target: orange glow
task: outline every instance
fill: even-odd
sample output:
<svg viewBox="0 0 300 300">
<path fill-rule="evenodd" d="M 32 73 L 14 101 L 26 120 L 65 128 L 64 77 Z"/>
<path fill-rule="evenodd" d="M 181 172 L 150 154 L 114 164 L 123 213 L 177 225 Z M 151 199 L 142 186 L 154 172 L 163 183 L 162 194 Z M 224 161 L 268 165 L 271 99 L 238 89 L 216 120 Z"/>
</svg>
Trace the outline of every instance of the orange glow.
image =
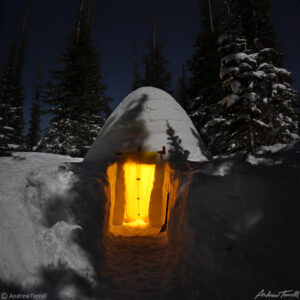
<svg viewBox="0 0 300 300">
<path fill-rule="evenodd" d="M 140 219 L 136 219 L 135 221 L 130 222 L 126 223 L 128 222 L 123 222 L 123 226 L 141 227 L 147 226 L 148 225 L 144 220 Z"/>
<path fill-rule="evenodd" d="M 125 190 L 125 212 L 123 225 L 136 226 L 145 226 L 149 224 L 149 206 L 151 194 L 153 186 L 155 170 L 155 164 L 141 164 L 129 161 L 124 164 L 123 168 L 124 172 Z"/>
</svg>

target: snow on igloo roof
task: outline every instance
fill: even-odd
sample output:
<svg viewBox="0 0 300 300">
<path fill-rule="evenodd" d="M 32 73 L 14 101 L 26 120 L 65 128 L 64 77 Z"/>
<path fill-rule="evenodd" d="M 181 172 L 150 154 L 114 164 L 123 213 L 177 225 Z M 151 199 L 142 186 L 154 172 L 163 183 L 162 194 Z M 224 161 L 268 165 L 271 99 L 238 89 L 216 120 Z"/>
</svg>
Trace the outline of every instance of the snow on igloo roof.
<svg viewBox="0 0 300 300">
<path fill-rule="evenodd" d="M 129 94 L 116 108 L 106 121 L 99 135 L 88 152 L 85 158 L 85 162 L 90 163 L 96 163 L 100 161 L 112 161 L 116 160 L 116 153 L 122 153 L 140 150 L 141 151 L 161 151 L 164 145 L 166 148 L 166 154 L 162 156 L 165 161 L 172 160 L 174 148 L 182 152 L 188 153 L 187 160 L 192 161 L 203 161 L 207 160 L 207 154 L 200 137 L 197 131 L 189 117 L 184 110 L 174 98 L 164 91 L 153 87 L 142 87 Z M 171 138 L 173 142 L 171 146 Z"/>
</svg>

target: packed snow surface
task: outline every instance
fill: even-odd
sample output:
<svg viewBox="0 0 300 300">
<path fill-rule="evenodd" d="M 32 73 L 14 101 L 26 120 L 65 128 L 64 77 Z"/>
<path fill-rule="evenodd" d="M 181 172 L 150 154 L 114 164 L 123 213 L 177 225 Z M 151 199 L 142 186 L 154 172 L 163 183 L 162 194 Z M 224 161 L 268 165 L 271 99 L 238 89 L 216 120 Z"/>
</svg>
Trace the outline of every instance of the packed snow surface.
<svg viewBox="0 0 300 300">
<path fill-rule="evenodd" d="M 226 157 L 216 157 L 211 161 L 173 163 L 174 173 L 180 181 L 175 203 L 170 212 L 167 232 L 159 233 L 160 228 L 128 228 L 120 235 L 116 227 L 110 233 L 105 226 L 107 199 L 105 195 L 105 174 L 99 172 L 95 179 L 80 159 L 59 155 L 38 153 L 14 153 L 10 156 L 0 158 L 0 290 L 9 293 L 8 287 L 18 292 L 25 288 L 31 292 L 36 290 L 48 293 L 48 299 L 54 300 L 139 299 L 210 299 L 214 300 L 243 299 L 253 299 L 263 288 L 273 290 L 298 289 L 300 266 L 299 214 L 300 180 L 300 143 L 287 146 L 279 144 L 261 148 L 257 157 L 242 153 Z"/>
<path fill-rule="evenodd" d="M 61 199 L 61 201 L 69 201 L 72 197 L 71 189 L 76 180 L 73 173 L 69 171 L 59 171 L 59 166 L 66 163 L 83 161 L 82 159 L 59 155 L 40 153 L 28 153 L 14 152 L 12 156 L 0 157 L 0 275 L 0 279 L 5 282 L 12 282 L 23 287 L 39 284 L 41 277 L 40 273 L 41 269 L 50 266 L 56 267 L 62 263 L 75 270 L 89 277 L 93 272 L 87 260 L 82 254 L 82 250 L 70 240 L 70 235 L 73 230 L 79 227 L 78 225 L 59 220 L 50 225 L 44 224 L 44 214 L 47 210 L 47 206 L 54 199 Z M 60 213 L 56 210 L 55 214 Z"/>
<path fill-rule="evenodd" d="M 176 248 L 172 248 L 168 241 L 166 233 L 159 233 L 159 228 L 149 229 L 134 229 L 128 228 L 127 233 L 122 230 L 122 235 L 112 235 L 108 237 L 105 244 L 107 253 L 105 266 L 102 272 L 102 280 L 108 285 L 112 299 L 163 299 L 163 291 L 167 292 L 178 284 L 180 280 L 177 267 L 178 259 L 178 252 Z"/>
<path fill-rule="evenodd" d="M 207 157 L 205 153 L 204 147 L 197 131 L 189 117 L 179 103 L 167 93 L 157 88 L 149 87 L 144 87 L 136 90 L 127 96 L 117 107 L 107 120 L 98 137 L 85 157 L 85 161 L 88 163 L 117 159 L 115 153 L 119 153 L 138 150 L 145 151 L 161 151 L 164 145 L 166 148 L 166 153 L 163 157 L 164 160 L 168 160 L 171 141 L 172 136 L 168 133 L 170 128 L 174 130 L 174 137 L 178 137 L 178 146 L 189 152 L 187 160 L 192 161 L 206 161 Z"/>
</svg>

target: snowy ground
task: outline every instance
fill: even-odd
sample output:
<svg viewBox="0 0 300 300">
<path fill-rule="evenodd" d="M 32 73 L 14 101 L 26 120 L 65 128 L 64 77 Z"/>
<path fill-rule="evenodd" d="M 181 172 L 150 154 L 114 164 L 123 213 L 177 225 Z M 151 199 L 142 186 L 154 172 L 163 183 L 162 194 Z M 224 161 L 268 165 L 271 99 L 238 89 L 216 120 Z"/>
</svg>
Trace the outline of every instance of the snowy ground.
<svg viewBox="0 0 300 300">
<path fill-rule="evenodd" d="M 62 265 L 69 269 L 74 270 L 86 278 L 90 278 L 94 272 L 82 251 L 70 238 L 72 231 L 79 227 L 71 221 L 69 222 L 62 221 L 59 215 L 59 209 L 52 214 L 58 216 L 56 220 L 49 225 L 49 221 L 54 218 L 51 214 L 51 203 L 62 200 L 62 207 L 72 200 L 72 187 L 76 180 L 75 175 L 70 171 L 66 171 L 62 166 L 72 162 L 81 162 L 82 159 L 59 155 L 39 153 L 15 153 L 11 156 L 0 157 L 0 229 L 0 278 L 3 286 L 13 284 L 25 290 L 31 287 L 43 284 L 42 274 L 44 270 L 53 268 L 55 269 Z"/>
<path fill-rule="evenodd" d="M 160 299 L 166 297 L 172 290 L 176 284 L 180 284 L 180 277 L 178 273 L 178 253 L 177 249 L 173 249 L 168 242 L 166 233 L 160 233 L 158 228 L 146 235 L 142 230 L 134 235 L 130 231 L 127 236 L 113 235 L 107 237 L 105 244 L 107 253 L 105 266 L 102 272 L 102 280 L 109 286 L 110 294 L 114 299 Z"/>
<path fill-rule="evenodd" d="M 173 165 L 182 173 L 182 184 L 170 220 L 167 233 L 159 234 L 156 230 L 147 235 L 143 232 L 129 232 L 124 236 L 106 234 L 103 230 L 105 216 L 104 175 L 99 173 L 97 178 L 91 177 L 81 164 L 81 159 L 58 155 L 38 153 L 14 153 L 10 156 L 0 158 L 0 292 L 46 292 L 50 300 L 82 299 L 252 299 L 263 289 L 275 292 L 287 289 L 299 291 L 300 251 L 300 143 L 286 147 L 278 145 L 272 148 L 261 149 L 260 157 L 256 157 L 239 155 L 233 157 L 217 158 L 210 162 Z M 188 177 L 186 172 L 194 175 L 188 190 L 185 181 Z"/>
</svg>

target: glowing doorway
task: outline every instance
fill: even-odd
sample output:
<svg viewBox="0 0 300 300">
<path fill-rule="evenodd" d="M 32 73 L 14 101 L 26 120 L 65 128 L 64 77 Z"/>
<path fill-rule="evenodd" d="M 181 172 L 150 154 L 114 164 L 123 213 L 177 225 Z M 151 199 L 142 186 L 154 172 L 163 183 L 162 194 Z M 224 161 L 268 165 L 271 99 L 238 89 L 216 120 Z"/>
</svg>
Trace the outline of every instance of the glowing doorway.
<svg viewBox="0 0 300 300">
<path fill-rule="evenodd" d="M 142 164 L 128 161 L 123 165 L 125 188 L 125 211 L 123 225 L 136 226 L 145 226 L 149 224 L 149 207 L 155 172 L 155 164 Z"/>
</svg>

